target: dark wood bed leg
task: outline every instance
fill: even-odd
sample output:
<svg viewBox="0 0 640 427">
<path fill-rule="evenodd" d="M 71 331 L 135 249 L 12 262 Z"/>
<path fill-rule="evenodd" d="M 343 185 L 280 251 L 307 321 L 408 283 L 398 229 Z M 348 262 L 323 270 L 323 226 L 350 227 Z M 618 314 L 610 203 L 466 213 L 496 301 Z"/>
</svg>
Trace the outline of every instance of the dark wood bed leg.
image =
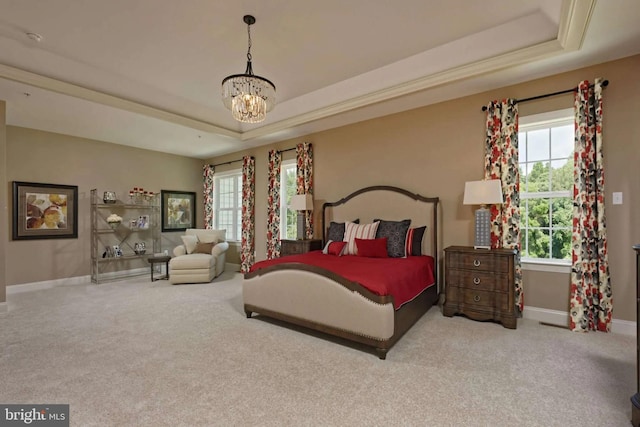
<svg viewBox="0 0 640 427">
<path fill-rule="evenodd" d="M 252 313 L 254 313 L 250 310 L 245 310 L 245 313 L 247 318 L 251 318 L 252 317 Z"/>
<path fill-rule="evenodd" d="M 386 359 L 386 356 L 388 349 L 384 348 L 376 348 L 375 351 L 379 358 L 379 359 L 384 360 Z"/>
</svg>

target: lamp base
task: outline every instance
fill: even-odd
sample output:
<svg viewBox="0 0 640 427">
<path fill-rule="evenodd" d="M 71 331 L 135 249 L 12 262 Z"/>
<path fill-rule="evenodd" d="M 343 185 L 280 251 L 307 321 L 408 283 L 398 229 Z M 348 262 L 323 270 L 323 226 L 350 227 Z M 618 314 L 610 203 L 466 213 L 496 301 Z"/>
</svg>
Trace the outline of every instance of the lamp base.
<svg viewBox="0 0 640 427">
<path fill-rule="evenodd" d="M 483 206 L 475 211 L 475 238 L 474 249 L 491 249 L 491 235 L 490 218 L 491 214 L 489 210 Z"/>
<path fill-rule="evenodd" d="M 299 211 L 297 215 L 297 239 L 300 240 L 304 240 L 305 238 L 304 226 L 305 224 L 305 216 L 304 211 Z"/>
</svg>

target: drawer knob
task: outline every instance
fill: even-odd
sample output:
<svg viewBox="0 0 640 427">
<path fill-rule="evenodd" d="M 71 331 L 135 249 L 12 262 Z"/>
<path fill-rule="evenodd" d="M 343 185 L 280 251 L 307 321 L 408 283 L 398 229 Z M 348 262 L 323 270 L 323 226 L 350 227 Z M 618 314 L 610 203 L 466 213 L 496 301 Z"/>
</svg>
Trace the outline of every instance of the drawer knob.
<svg viewBox="0 0 640 427">
<path fill-rule="evenodd" d="M 473 280 L 474 285 L 479 285 L 480 283 L 480 278 L 476 277 L 474 277 Z"/>
<path fill-rule="evenodd" d="M 480 297 L 479 295 L 475 295 L 474 297 L 474 301 L 477 302 L 479 302 L 481 298 Z"/>
<path fill-rule="evenodd" d="M 480 260 L 476 259 L 473 261 L 473 265 L 476 267 L 479 267 L 481 263 L 480 264 Z"/>
</svg>

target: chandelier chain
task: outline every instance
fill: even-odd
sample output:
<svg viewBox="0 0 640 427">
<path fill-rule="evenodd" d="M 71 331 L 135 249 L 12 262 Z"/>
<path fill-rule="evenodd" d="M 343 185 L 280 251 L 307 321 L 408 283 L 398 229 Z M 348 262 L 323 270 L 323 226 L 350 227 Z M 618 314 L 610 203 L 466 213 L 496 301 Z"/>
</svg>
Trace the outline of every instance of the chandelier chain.
<svg viewBox="0 0 640 427">
<path fill-rule="evenodd" d="M 252 59 L 251 51 L 252 43 L 250 29 L 250 24 L 247 25 L 248 37 L 248 46 L 247 59 L 250 63 Z"/>
</svg>

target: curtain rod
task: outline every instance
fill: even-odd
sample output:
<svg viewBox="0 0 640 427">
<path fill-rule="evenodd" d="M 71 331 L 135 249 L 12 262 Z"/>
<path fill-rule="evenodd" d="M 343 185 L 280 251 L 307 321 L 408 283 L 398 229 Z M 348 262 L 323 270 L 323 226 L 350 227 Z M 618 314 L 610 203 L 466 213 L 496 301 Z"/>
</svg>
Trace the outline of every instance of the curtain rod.
<svg viewBox="0 0 640 427">
<path fill-rule="evenodd" d="M 245 159 L 243 158 L 235 160 L 234 160 L 222 163 L 210 165 L 208 166 L 214 167 L 219 166 L 226 165 L 238 162 L 241 162 Z M 252 155 L 251 157 L 253 157 Z"/>
<path fill-rule="evenodd" d="M 545 94 L 523 99 L 521 100 L 515 100 L 515 102 L 519 103 L 545 98 L 558 95 L 567 93 L 574 92 L 578 89 L 574 88 L 573 89 L 569 89 L 552 93 Z M 606 80 L 605 79 L 602 83 L 602 87 L 607 87 L 610 81 Z M 487 106 L 483 106 L 481 111 L 485 111 L 487 110 Z M 593 87 L 592 83 L 589 87 Z"/>
</svg>

